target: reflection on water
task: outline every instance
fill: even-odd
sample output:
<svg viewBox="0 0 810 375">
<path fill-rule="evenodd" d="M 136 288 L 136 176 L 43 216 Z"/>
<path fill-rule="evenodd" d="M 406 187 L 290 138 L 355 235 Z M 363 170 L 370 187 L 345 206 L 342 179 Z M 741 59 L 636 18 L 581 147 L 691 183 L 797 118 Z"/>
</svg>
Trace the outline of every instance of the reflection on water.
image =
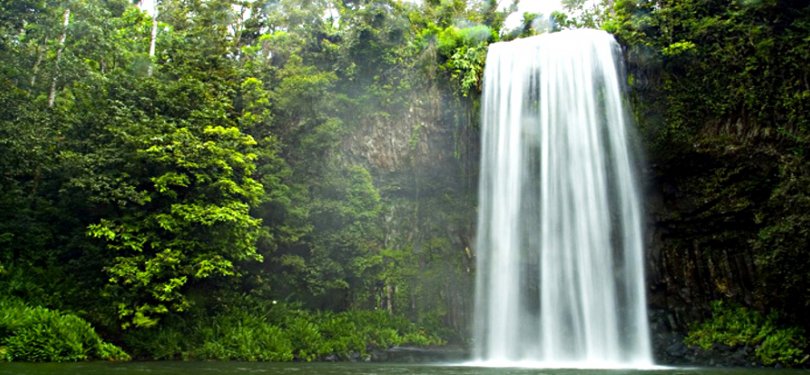
<svg viewBox="0 0 810 375">
<path fill-rule="evenodd" d="M 290 363 L 201 362 L 166 362 L 155 362 L 108 363 L 104 362 L 59 364 L 53 363 L 34 364 L 28 363 L 0 363 L 0 375 L 167 375 L 198 375 L 217 374 L 240 375 L 244 374 L 317 375 L 394 375 L 402 374 L 431 375 L 630 375 L 767 375 L 773 374 L 788 375 L 810 374 L 810 370 L 740 369 L 693 368 L 664 368 L 652 370 L 596 370 L 505 368 L 492 368 L 438 364 L 338 363 L 316 363 L 312 364 Z"/>
</svg>

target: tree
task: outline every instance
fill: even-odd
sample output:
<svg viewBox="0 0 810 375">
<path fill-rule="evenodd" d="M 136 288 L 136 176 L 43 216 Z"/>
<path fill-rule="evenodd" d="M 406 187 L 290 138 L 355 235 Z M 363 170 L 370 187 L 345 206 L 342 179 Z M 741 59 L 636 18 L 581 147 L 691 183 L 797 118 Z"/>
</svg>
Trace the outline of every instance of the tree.
<svg viewBox="0 0 810 375">
<path fill-rule="evenodd" d="M 182 126 L 162 137 L 158 136 L 137 152 L 141 163 L 154 172 L 151 178 L 152 186 L 136 192 L 140 197 L 139 206 L 115 218 L 104 218 L 89 228 L 91 235 L 105 239 L 109 249 L 117 253 L 107 271 L 111 277 L 111 293 L 118 301 L 119 317 L 126 320 L 122 326 L 148 327 L 157 323 L 159 315 L 172 311 L 183 312 L 190 304 L 183 294 L 188 287 L 209 278 L 235 276 L 239 273 L 237 262 L 262 260 L 255 247 L 260 221 L 250 216 L 250 207 L 255 206 L 262 194 L 262 186 L 251 177 L 255 155 L 245 151 L 256 144 L 251 137 L 241 134 L 237 127 L 207 126 L 200 132 Z"/>
</svg>

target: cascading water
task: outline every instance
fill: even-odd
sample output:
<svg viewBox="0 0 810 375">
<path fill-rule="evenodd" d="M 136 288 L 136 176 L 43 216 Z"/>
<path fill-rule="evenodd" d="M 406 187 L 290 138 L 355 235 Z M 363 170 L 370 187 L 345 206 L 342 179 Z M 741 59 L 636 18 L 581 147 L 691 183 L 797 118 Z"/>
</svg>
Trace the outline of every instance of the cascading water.
<svg viewBox="0 0 810 375">
<path fill-rule="evenodd" d="M 647 367 L 652 365 L 644 283 L 641 209 L 634 161 L 627 135 L 629 126 L 622 103 L 617 44 L 609 33 L 593 30 L 571 30 L 490 45 L 486 63 L 482 115 L 483 136 L 477 247 L 478 252 L 474 338 L 474 359 L 486 365 L 528 365 L 546 367 Z"/>
</svg>

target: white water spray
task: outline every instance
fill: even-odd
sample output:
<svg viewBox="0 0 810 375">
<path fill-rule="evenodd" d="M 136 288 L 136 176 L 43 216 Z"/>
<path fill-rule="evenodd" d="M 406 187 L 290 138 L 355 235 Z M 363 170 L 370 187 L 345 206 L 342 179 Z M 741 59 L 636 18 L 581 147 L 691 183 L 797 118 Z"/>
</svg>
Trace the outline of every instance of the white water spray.
<svg viewBox="0 0 810 375">
<path fill-rule="evenodd" d="M 482 115 L 483 136 L 477 247 L 478 259 L 474 337 L 476 361 L 486 365 L 528 364 L 544 367 L 587 367 L 592 368 L 647 367 L 652 365 L 644 283 L 641 206 L 635 174 L 635 163 L 627 135 L 630 130 L 622 103 L 617 44 L 609 33 L 593 30 L 571 30 L 491 45 L 486 62 Z"/>
</svg>

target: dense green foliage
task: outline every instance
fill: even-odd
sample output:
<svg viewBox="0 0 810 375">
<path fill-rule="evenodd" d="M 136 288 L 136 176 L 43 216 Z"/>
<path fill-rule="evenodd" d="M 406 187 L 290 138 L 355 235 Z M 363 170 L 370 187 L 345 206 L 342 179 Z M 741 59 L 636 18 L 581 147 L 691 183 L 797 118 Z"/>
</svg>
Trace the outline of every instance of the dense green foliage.
<svg viewBox="0 0 810 375">
<path fill-rule="evenodd" d="M 758 312 L 744 307 L 726 304 L 721 301 L 714 301 L 712 305 L 712 317 L 705 321 L 692 327 L 686 339 L 687 344 L 699 346 L 705 350 L 710 350 L 715 345 L 720 344 L 732 347 L 744 346 L 755 348 L 755 355 L 759 361 L 766 365 L 780 364 L 789 366 L 802 364 L 808 360 L 808 356 L 805 351 L 808 346 L 802 330 L 796 327 L 781 328 L 776 325 L 777 318 L 775 314 L 764 316 Z"/>
<path fill-rule="evenodd" d="M 36 362 L 49 361 L 75 361 L 92 359 L 115 360 L 128 360 L 129 356 L 118 347 L 101 339 L 89 323 L 73 314 L 67 314 L 41 307 L 31 307 L 19 301 L 2 299 L 0 303 L 0 360 L 12 361 L 16 360 Z"/>
<path fill-rule="evenodd" d="M 810 249 L 808 181 L 810 169 L 810 82 L 807 78 L 810 64 L 810 8 L 806 2 L 785 0 L 639 1 L 616 1 L 615 16 L 603 25 L 616 34 L 625 47 L 636 114 L 650 156 L 651 176 L 659 206 L 650 208 L 656 216 L 656 234 L 662 241 L 656 272 L 668 275 L 659 287 L 691 308 L 703 309 L 711 299 L 731 299 L 763 312 L 779 311 L 781 319 L 808 328 Z"/>
<path fill-rule="evenodd" d="M 359 360 L 368 358 L 370 350 L 380 350 L 399 345 L 431 345 L 442 344 L 441 340 L 419 329 L 412 323 L 401 317 L 394 317 L 383 311 L 357 311 L 309 313 L 301 309 L 280 304 L 242 303 L 243 307 L 235 305 L 222 309 L 213 315 L 209 312 L 190 320 L 175 319 L 157 328 L 141 330 L 127 337 L 127 344 L 136 356 L 154 359 L 203 359 L 261 361 Z"/>
<path fill-rule="evenodd" d="M 470 271 L 469 228 L 474 173 L 456 166 L 475 153 L 467 143 L 476 136 L 473 115 L 486 43 L 495 39 L 499 15 L 493 4 L 445 0 L 418 6 L 394 0 L 365 1 L 225 0 L 196 1 L 158 0 L 156 19 L 129 1 L 19 1 L 0 3 L 0 291 L 0 295 L 26 301 L 37 314 L 53 311 L 71 312 L 92 323 L 102 336 L 121 343 L 138 358 L 226 358 L 250 360 L 310 360 L 335 355 L 343 359 L 400 344 L 429 345 L 440 340 L 406 323 L 402 315 L 460 341 L 467 326 L 464 309 L 449 306 L 468 300 Z M 404 180 L 384 175 L 395 168 L 418 170 L 417 158 L 432 159 L 424 150 L 445 145 L 431 138 L 440 128 L 452 133 L 443 181 L 416 173 Z M 9 359 L 66 360 L 109 357 L 91 348 L 57 354 L 17 354 L 22 346 L 35 348 L 22 333 L 8 337 L 4 355 Z M 360 136 L 405 128 L 407 147 L 362 157 Z M 76 335 L 90 335 L 91 330 L 64 315 Z M 44 333 L 39 337 L 54 348 L 71 347 Z M 433 93 L 428 106 L 412 104 L 426 91 Z M 219 304 L 249 295 L 239 309 Z M 427 207 L 411 193 L 447 208 Z M 464 173 L 464 184 L 444 185 Z M 263 308 L 265 301 L 281 301 L 278 306 Z M 411 116 L 406 124 L 391 120 Z"/>
</svg>

